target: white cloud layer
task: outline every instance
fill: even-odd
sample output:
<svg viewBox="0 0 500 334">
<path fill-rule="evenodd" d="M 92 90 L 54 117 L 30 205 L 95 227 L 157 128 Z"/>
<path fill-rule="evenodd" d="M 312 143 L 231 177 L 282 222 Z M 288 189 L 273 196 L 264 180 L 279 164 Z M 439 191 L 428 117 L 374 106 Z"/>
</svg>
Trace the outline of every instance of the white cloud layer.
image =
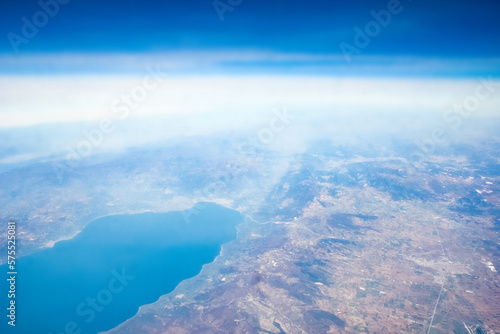
<svg viewBox="0 0 500 334">
<path fill-rule="evenodd" d="M 286 106 L 291 109 L 305 111 L 319 111 L 342 115 L 357 113 L 389 112 L 398 114 L 421 113 L 440 114 L 455 103 L 460 103 L 468 96 L 475 93 L 479 80 L 368 78 L 337 78 L 302 76 L 251 76 L 247 75 L 233 76 L 212 75 L 208 76 L 167 76 L 151 90 L 141 89 L 148 74 L 145 70 L 143 75 L 77 75 L 55 76 L 0 76 L 0 104 L 1 128 L 20 127 L 38 124 L 87 121 L 124 117 L 127 96 L 130 96 L 127 118 L 168 115 L 221 115 L 228 113 L 244 118 L 260 112 L 267 112 L 275 106 Z M 496 91 L 487 99 L 482 102 L 476 113 L 483 116 L 493 116 L 497 114 L 500 103 L 500 81 L 492 81 Z M 154 82 L 150 77 L 148 82 L 151 86 Z M 146 97 L 141 95 L 146 90 Z"/>
</svg>

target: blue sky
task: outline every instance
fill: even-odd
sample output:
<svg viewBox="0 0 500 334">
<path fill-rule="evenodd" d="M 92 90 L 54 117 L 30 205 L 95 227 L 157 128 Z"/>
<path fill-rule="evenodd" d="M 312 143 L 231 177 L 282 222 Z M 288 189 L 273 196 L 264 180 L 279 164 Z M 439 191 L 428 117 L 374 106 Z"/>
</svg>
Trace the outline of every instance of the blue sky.
<svg viewBox="0 0 500 334">
<path fill-rule="evenodd" d="M 257 100 L 262 110 L 273 104 L 286 104 L 292 106 L 315 106 L 319 109 L 349 110 L 390 108 L 398 100 L 397 109 L 439 111 L 470 93 L 479 78 L 500 78 L 500 1 L 445 1 L 411 0 L 363 1 L 289 0 L 285 1 L 259 0 L 106 1 L 82 0 L 0 0 L 0 83 L 3 87 L 0 96 L 4 126 L 20 126 L 45 122 L 65 122 L 96 119 L 109 110 L 110 103 L 118 96 L 129 90 L 123 83 L 133 84 L 149 73 L 145 68 L 159 68 L 170 76 L 152 95 L 160 95 L 144 102 L 138 115 L 172 112 L 227 110 L 241 110 L 247 105 L 252 113 Z M 390 19 L 370 33 L 367 27 L 375 21 L 374 14 L 390 13 Z M 41 19 L 47 18 L 31 36 L 26 36 L 26 25 Z M 343 43 L 359 49 L 347 59 L 341 48 Z M 368 36 L 369 42 L 360 46 L 357 30 Z M 13 35 L 25 40 L 18 44 L 16 53 L 11 43 Z M 223 21 L 214 4 L 230 9 L 223 13 Z M 42 7 L 50 6 L 54 15 L 43 14 Z M 368 105 L 362 104 L 366 94 L 374 96 Z M 486 109 L 491 114 L 496 100 L 491 100 Z M 350 78 L 356 78 L 353 84 L 345 84 Z M 406 90 L 394 94 L 401 86 Z M 53 7 L 59 1 L 57 14 Z M 96 82 L 107 82 L 101 88 Z M 28 91 L 31 99 L 24 98 Z"/>
<path fill-rule="evenodd" d="M 355 33 L 353 29 L 356 25 L 362 28 L 373 18 L 369 12 L 387 9 L 389 1 L 358 1 L 292 0 L 282 1 L 244 0 L 231 11 L 226 11 L 222 22 L 211 0 L 155 1 L 151 0 L 135 1 L 119 1 L 71 0 L 66 4 L 60 6 L 59 11 L 28 43 L 19 45 L 19 54 L 46 53 L 76 53 L 80 52 L 103 53 L 153 53 L 171 51 L 200 50 L 264 50 L 283 53 L 336 54 L 342 53 L 338 45 L 343 42 L 352 43 Z M 364 56 L 416 57 L 456 59 L 500 57 L 500 1 L 455 1 L 401 0 L 400 5 L 403 10 L 391 18 L 391 22 L 361 51 Z M 1 0 L 0 11 L 0 55 L 15 55 L 7 35 L 11 32 L 21 36 L 22 17 L 27 17 L 31 21 L 33 15 L 41 8 L 35 0 Z M 238 0 L 220 0 L 225 3 L 238 3 Z"/>
</svg>

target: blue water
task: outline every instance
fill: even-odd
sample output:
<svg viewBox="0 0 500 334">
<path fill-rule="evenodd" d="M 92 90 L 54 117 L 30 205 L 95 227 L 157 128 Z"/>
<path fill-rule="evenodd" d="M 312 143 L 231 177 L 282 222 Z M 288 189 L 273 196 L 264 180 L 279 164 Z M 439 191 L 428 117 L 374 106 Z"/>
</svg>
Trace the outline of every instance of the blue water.
<svg viewBox="0 0 500 334">
<path fill-rule="evenodd" d="M 235 226 L 243 220 L 238 212 L 211 203 L 201 203 L 190 210 L 182 212 L 152 213 L 107 216 L 93 221 L 73 239 L 56 243 L 54 247 L 19 259 L 17 263 L 16 310 L 16 328 L 7 325 L 7 282 L 4 278 L 0 284 L 2 305 L 0 333 L 43 333 L 95 333 L 113 328 L 135 314 L 140 306 L 156 301 L 161 295 L 171 292 L 181 281 L 197 275 L 204 264 L 212 262 L 219 253 L 223 243 L 236 239 Z M 7 266 L 0 267 L 1 276 L 7 277 Z"/>
</svg>

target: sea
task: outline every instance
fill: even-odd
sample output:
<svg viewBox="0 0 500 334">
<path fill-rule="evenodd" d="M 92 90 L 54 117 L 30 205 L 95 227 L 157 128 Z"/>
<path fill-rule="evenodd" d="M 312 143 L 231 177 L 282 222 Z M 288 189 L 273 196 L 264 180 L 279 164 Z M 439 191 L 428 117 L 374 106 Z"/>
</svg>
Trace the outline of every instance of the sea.
<svg viewBox="0 0 500 334">
<path fill-rule="evenodd" d="M 235 239 L 237 235 L 236 226 L 243 221 L 242 215 L 236 211 L 211 203 L 199 203 L 190 210 L 162 213 L 121 214 L 102 217 L 91 222 L 72 239 L 58 242 L 52 247 L 18 259 L 16 265 L 16 327 L 8 325 L 9 299 L 7 295 L 10 288 L 7 264 L 0 266 L 0 272 L 4 278 L 0 283 L 2 306 L 1 333 L 45 333 L 59 334 L 96 333 L 112 329 L 136 314 L 140 306 L 157 301 L 160 296 L 170 293 L 182 281 L 197 275 L 205 264 L 212 262 L 219 254 L 223 244 Z"/>
</svg>

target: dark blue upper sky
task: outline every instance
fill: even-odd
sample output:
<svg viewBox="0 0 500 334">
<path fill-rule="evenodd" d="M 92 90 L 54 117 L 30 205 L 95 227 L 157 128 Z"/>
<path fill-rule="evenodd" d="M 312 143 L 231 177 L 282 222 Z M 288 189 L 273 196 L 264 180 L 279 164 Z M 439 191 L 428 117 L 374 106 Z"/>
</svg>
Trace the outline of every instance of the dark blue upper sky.
<svg viewBox="0 0 500 334">
<path fill-rule="evenodd" d="M 353 43 L 354 26 L 364 27 L 372 18 L 369 11 L 386 9 L 389 1 L 263 0 L 244 0 L 231 11 L 225 12 L 223 22 L 219 17 L 211 0 L 180 0 L 176 1 L 130 0 L 70 0 L 66 5 L 60 5 L 59 11 L 28 43 L 19 45 L 19 53 L 50 52 L 143 52 L 177 50 L 218 49 L 260 49 L 287 52 L 339 54 L 341 42 Z M 401 0 L 402 12 L 392 17 L 390 24 L 381 31 L 363 51 L 363 55 L 378 55 L 440 57 L 495 57 L 500 55 L 500 2 L 493 0 L 457 1 Z M 15 54 L 7 36 L 10 31 L 22 37 L 23 15 L 30 20 L 40 8 L 37 0 L 1 0 L 0 15 L 0 54 Z M 225 3 L 237 3 L 237 0 L 220 0 Z"/>
</svg>

